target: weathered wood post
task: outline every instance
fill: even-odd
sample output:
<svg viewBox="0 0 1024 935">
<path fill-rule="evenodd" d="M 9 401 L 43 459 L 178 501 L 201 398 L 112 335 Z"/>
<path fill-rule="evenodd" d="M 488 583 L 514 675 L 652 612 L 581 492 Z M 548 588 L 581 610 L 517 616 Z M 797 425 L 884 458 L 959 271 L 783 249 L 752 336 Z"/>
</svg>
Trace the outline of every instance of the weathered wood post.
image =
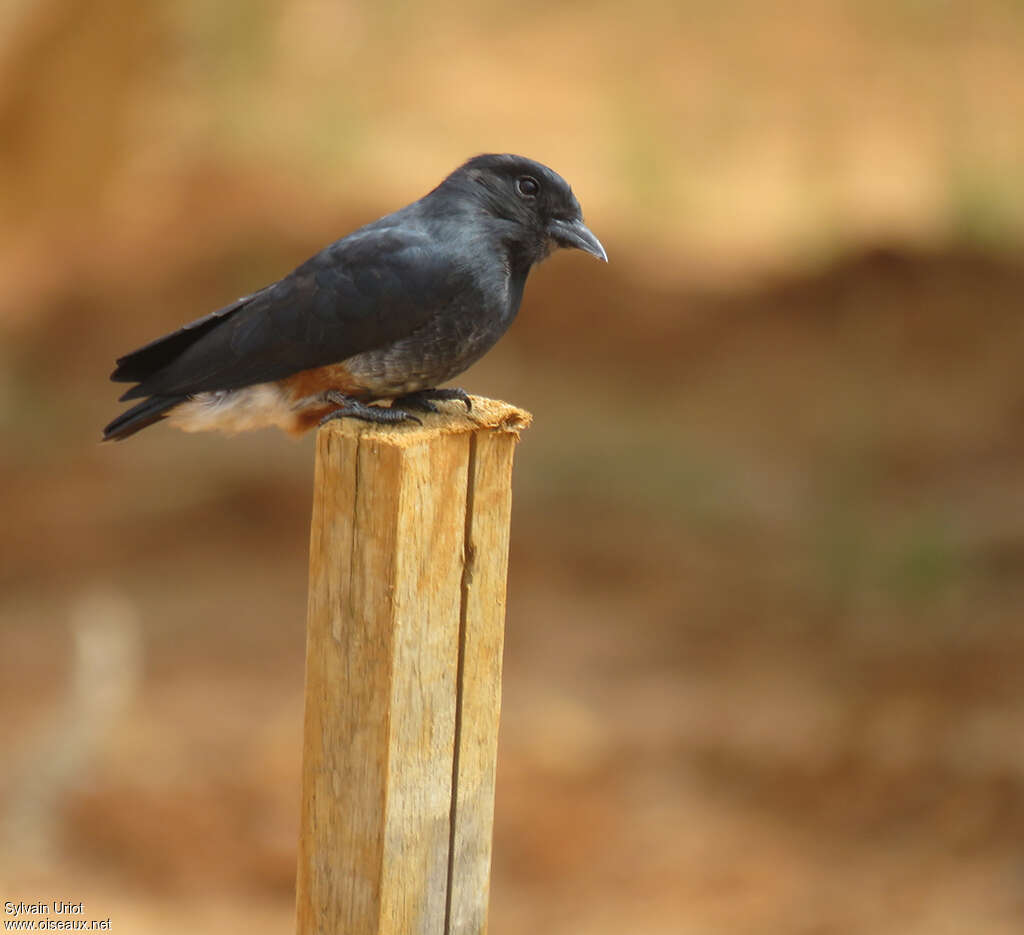
<svg viewBox="0 0 1024 935">
<path fill-rule="evenodd" d="M 329 423 L 318 434 L 311 539 L 301 823 L 297 883 L 297 935 L 477 935 L 486 931 L 509 531 L 511 465 L 519 431 L 530 423 L 530 415 L 505 404 L 474 397 L 468 415 L 452 402 L 443 415 L 423 416 L 423 426 L 380 427 L 346 420 Z"/>
</svg>

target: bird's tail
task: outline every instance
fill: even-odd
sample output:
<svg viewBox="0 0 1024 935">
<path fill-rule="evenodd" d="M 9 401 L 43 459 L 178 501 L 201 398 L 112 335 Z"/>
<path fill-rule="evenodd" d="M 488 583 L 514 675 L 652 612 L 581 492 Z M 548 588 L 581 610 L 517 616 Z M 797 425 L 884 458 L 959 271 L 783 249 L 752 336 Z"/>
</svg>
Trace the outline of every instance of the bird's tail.
<svg viewBox="0 0 1024 935">
<path fill-rule="evenodd" d="M 124 439 L 144 428 L 164 418 L 169 410 L 189 397 L 182 395 L 153 396 L 127 410 L 108 424 L 103 431 L 103 441 Z"/>
</svg>

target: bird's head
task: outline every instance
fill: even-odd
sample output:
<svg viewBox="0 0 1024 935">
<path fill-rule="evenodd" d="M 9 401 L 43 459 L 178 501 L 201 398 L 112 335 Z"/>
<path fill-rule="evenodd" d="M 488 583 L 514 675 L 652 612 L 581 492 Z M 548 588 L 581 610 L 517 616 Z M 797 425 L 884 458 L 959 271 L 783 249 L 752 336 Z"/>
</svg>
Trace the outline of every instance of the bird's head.
<svg viewBox="0 0 1024 935">
<path fill-rule="evenodd" d="M 455 187 L 467 193 L 487 214 L 508 224 L 508 239 L 528 264 L 540 261 L 556 248 L 562 247 L 579 249 L 607 262 L 606 252 L 597 238 L 584 224 L 579 203 L 567 182 L 550 168 L 525 157 L 508 154 L 487 154 L 474 157 L 454 172 L 442 185 Z"/>
</svg>

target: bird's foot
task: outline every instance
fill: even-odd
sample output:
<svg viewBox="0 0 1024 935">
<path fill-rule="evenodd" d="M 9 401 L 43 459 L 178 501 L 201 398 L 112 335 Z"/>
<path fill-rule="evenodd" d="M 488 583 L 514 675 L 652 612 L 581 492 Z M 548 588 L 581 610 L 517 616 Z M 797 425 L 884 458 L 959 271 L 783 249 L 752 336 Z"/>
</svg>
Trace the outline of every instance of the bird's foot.
<svg viewBox="0 0 1024 935">
<path fill-rule="evenodd" d="M 439 410 L 433 401 L 445 401 L 456 400 L 462 402 L 469 412 L 472 408 L 472 402 L 470 396 L 461 388 L 455 387 L 451 388 L 440 388 L 426 389 L 398 397 L 393 401 L 392 408 L 396 406 L 403 410 L 411 410 L 435 413 Z"/>
<path fill-rule="evenodd" d="M 366 404 L 352 397 L 347 396 L 335 391 L 329 391 L 326 395 L 327 401 L 339 407 L 323 417 L 320 421 L 321 426 L 336 419 L 353 418 L 363 421 L 381 424 L 393 424 L 410 421 L 422 424 L 419 418 L 399 407 L 392 406 L 389 408 Z"/>
</svg>

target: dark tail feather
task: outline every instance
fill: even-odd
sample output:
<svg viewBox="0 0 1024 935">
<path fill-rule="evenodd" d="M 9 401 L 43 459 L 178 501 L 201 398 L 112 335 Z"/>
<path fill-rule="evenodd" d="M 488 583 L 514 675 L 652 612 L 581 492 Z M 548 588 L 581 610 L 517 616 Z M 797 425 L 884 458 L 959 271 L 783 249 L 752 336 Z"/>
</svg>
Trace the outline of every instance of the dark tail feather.
<svg viewBox="0 0 1024 935">
<path fill-rule="evenodd" d="M 246 296 L 227 306 L 192 322 L 169 334 L 165 335 L 118 359 L 116 368 L 111 375 L 111 380 L 118 382 L 143 382 L 165 367 L 172 363 L 188 348 L 247 304 L 253 297 Z M 126 396 L 138 389 L 134 388 Z"/>
<path fill-rule="evenodd" d="M 109 423 L 103 431 L 103 441 L 121 440 L 158 421 L 163 419 L 168 411 L 189 397 L 178 395 L 176 396 L 154 396 L 132 407 Z"/>
</svg>

